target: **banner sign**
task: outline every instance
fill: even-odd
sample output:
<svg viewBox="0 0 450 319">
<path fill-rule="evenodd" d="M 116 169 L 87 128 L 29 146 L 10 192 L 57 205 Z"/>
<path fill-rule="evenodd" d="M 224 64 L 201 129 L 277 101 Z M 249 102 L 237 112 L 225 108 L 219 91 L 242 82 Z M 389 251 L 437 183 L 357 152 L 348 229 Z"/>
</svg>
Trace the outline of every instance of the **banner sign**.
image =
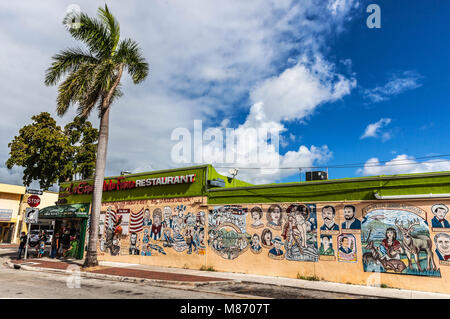
<svg viewBox="0 0 450 319">
<path fill-rule="evenodd" d="M 73 204 L 63 205 L 51 206 L 41 209 L 39 213 L 39 218 L 43 219 L 58 218 L 89 218 L 89 211 L 90 203 L 84 203 L 82 204 Z"/>
<path fill-rule="evenodd" d="M 12 209 L 0 209 L 0 221 L 10 221 L 12 217 L 13 211 Z"/>
</svg>

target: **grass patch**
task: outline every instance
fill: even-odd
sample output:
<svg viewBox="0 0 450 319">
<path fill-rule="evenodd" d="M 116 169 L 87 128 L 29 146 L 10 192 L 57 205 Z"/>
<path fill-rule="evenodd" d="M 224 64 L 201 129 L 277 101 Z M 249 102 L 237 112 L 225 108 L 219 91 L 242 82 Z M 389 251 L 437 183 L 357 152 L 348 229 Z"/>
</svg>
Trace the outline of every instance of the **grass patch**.
<svg viewBox="0 0 450 319">
<path fill-rule="evenodd" d="M 217 271 L 211 266 L 207 267 L 204 265 L 202 265 L 200 269 L 202 271 Z"/>
<path fill-rule="evenodd" d="M 297 279 L 299 279 L 311 281 L 319 281 L 322 280 L 318 277 L 314 275 L 312 276 L 303 276 L 298 273 L 297 274 Z"/>
<path fill-rule="evenodd" d="M 382 283 L 380 286 L 382 288 L 391 288 L 387 285 Z"/>
</svg>

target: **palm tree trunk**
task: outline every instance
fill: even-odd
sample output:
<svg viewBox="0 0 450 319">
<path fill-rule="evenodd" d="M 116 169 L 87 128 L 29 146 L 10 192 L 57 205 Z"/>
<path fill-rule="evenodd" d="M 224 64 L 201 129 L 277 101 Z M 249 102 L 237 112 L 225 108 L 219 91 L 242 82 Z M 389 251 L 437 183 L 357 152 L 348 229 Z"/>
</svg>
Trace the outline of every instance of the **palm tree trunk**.
<svg viewBox="0 0 450 319">
<path fill-rule="evenodd" d="M 106 160 L 109 129 L 109 115 L 110 109 L 108 106 L 101 116 L 100 125 L 95 171 L 94 178 L 94 185 L 90 218 L 89 236 L 88 247 L 84 267 L 98 266 L 97 253 L 97 248 L 99 228 L 99 221 L 102 197 Z"/>
<path fill-rule="evenodd" d="M 123 63 L 119 65 L 117 77 L 107 95 L 102 102 L 102 107 L 99 134 L 94 180 L 94 185 L 92 201 L 92 206 L 90 218 L 89 239 L 87 252 L 84 267 L 92 267 L 98 265 L 97 254 L 97 249 L 99 226 L 99 221 L 103 190 L 104 176 L 106 164 L 107 148 L 109 132 L 109 116 L 111 99 L 116 89 L 120 82 L 123 70 Z"/>
</svg>

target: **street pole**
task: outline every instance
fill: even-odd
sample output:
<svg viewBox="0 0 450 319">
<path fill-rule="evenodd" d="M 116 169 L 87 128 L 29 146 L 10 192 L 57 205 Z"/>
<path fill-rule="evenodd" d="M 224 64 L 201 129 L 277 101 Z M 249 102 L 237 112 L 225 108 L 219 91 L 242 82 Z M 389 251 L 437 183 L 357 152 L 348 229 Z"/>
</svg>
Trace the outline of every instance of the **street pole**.
<svg viewBox="0 0 450 319">
<path fill-rule="evenodd" d="M 31 223 L 28 223 L 27 241 L 25 247 L 26 245 L 25 252 L 25 261 L 27 258 L 28 248 L 29 244 L 30 232 L 31 227 Z"/>
</svg>

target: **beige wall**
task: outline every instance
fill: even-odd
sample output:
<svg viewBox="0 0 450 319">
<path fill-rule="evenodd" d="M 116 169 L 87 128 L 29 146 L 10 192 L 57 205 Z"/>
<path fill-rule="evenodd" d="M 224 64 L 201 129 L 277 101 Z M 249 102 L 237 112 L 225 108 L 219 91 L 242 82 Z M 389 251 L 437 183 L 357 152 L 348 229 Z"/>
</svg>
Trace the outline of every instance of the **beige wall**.
<svg viewBox="0 0 450 319">
<path fill-rule="evenodd" d="M 166 255 L 157 252 L 151 256 L 130 256 L 128 252 L 129 244 L 129 236 L 120 235 L 120 252 L 118 256 L 111 256 L 109 252 L 100 252 L 99 260 L 107 260 L 194 269 L 198 269 L 202 266 L 211 267 L 218 271 L 226 271 L 296 278 L 301 277 L 317 277 L 321 280 L 364 285 L 374 283 L 386 285 L 390 287 L 446 293 L 450 293 L 450 266 L 448 262 L 440 262 L 435 252 L 434 236 L 439 233 L 450 234 L 450 229 L 437 229 L 431 227 L 433 215 L 430 208 L 435 204 L 442 203 L 450 208 L 450 200 L 430 199 L 423 200 L 362 201 L 319 203 L 315 204 L 317 224 L 317 230 L 308 231 L 309 238 L 307 251 L 315 237 L 318 249 L 320 245 L 320 235 L 331 233 L 334 253 L 334 260 L 321 260 L 333 258 L 320 256 L 317 261 L 295 261 L 286 259 L 286 246 L 281 246 L 284 253 L 283 259 L 276 259 L 269 257 L 269 250 L 263 247 L 260 253 L 254 253 L 249 247 L 251 241 L 247 241 L 247 247 L 239 251 L 239 255 L 233 259 L 227 259 L 212 247 L 212 242 L 208 245 L 208 231 L 215 227 L 208 227 L 208 216 L 206 217 L 205 236 L 206 254 L 202 255 L 195 253 L 188 255 L 186 250 L 177 253 L 173 248 L 163 247 L 163 241 L 159 240 L 150 242 L 164 248 Z M 377 245 L 380 245 L 382 227 L 384 236 L 385 229 L 392 223 L 391 214 L 396 214 L 406 222 L 422 218 L 421 226 L 417 226 L 416 230 L 427 231 L 431 241 L 431 250 L 433 259 L 438 269 L 437 272 L 411 274 L 397 273 L 393 271 L 385 272 L 365 272 L 362 260 L 366 241 L 368 224 L 374 229 L 370 239 L 375 239 L 374 233 L 379 230 Z M 343 205 L 354 205 L 356 209 L 356 217 L 362 221 L 365 214 L 368 220 L 362 230 L 350 230 L 356 241 L 356 262 L 339 261 L 337 257 L 338 247 L 338 237 L 347 231 L 341 229 L 341 224 L 344 220 Z M 245 231 L 241 234 L 238 230 L 239 236 L 244 237 L 255 234 L 261 235 L 264 228 L 268 228 L 267 210 L 271 204 L 251 204 L 241 206 L 238 210 L 243 212 L 245 220 Z M 122 208 L 129 208 L 135 213 L 148 206 L 151 213 L 156 208 L 170 206 L 175 215 L 175 207 L 181 203 L 188 206 L 184 214 L 189 212 L 196 213 L 208 210 L 201 204 L 195 203 L 191 200 L 180 199 L 179 203 L 166 204 L 162 203 L 158 204 L 153 201 L 122 204 Z M 335 221 L 339 226 L 339 230 L 334 232 L 325 232 L 319 229 L 323 223 L 321 209 L 326 205 L 332 205 L 336 211 Z M 257 228 L 250 227 L 253 222 L 250 211 L 255 206 L 260 206 L 264 212 L 262 220 L 265 227 Z M 287 222 L 286 210 L 291 203 L 278 203 L 281 207 L 283 216 L 283 227 Z M 233 227 L 225 225 L 226 221 L 220 223 L 216 230 L 232 233 Z M 270 229 L 274 238 L 282 235 L 282 229 Z M 375 204 L 381 205 L 378 210 L 374 209 L 364 212 L 370 206 Z M 408 261 L 402 253 L 402 262 L 408 267 Z M 209 206 L 210 214 L 219 206 Z M 399 233 L 397 240 L 404 242 Z M 429 224 L 425 230 L 423 221 Z M 101 207 L 106 210 L 110 203 Z M 450 213 L 446 217 L 450 222 Z M 142 240 L 141 232 L 138 237 Z M 378 213 L 382 209 L 385 213 Z M 415 236 L 415 229 L 411 232 Z M 417 266 L 413 260 L 413 267 Z M 283 244 L 287 241 L 282 238 Z"/>
</svg>

